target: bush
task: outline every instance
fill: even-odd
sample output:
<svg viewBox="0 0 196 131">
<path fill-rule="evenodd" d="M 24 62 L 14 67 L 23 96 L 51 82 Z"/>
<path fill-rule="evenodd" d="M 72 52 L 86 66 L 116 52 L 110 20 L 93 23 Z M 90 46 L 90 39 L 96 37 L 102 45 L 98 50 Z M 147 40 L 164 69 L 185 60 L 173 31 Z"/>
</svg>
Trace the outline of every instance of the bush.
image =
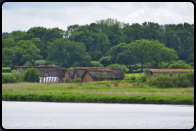
<svg viewBox="0 0 196 131">
<path fill-rule="evenodd" d="M 83 81 L 81 79 L 81 78 L 78 78 L 74 81 L 78 83 Z"/>
<path fill-rule="evenodd" d="M 194 85 L 194 72 L 189 72 L 185 74 L 180 74 L 179 72 L 177 76 L 170 77 L 166 75 L 162 75 L 160 74 L 155 77 L 150 79 L 147 83 L 149 84 L 147 85 L 154 86 L 167 88 L 170 87 L 176 87 L 174 86 L 181 87 L 191 87 L 189 86 L 193 87 Z"/>
<path fill-rule="evenodd" d="M 14 76 L 10 75 L 8 75 L 2 74 L 2 83 L 12 83 L 16 82 L 16 78 Z"/>
<path fill-rule="evenodd" d="M 188 64 L 182 63 L 184 64 L 175 63 L 174 64 L 170 64 L 168 67 L 168 69 L 191 69 L 191 66 Z"/>
<path fill-rule="evenodd" d="M 174 87 L 174 84 L 170 77 L 166 75 L 160 75 L 155 78 L 148 81 L 148 84 L 151 86 L 164 87 L 162 88 Z"/>
<path fill-rule="evenodd" d="M 98 61 L 91 61 L 91 66 L 94 67 L 104 67 L 103 64 L 102 64 Z"/>
<path fill-rule="evenodd" d="M 22 66 L 32 66 L 32 63 L 29 61 L 28 61 Z"/>
<path fill-rule="evenodd" d="M 36 66 L 43 65 L 45 64 L 45 60 L 36 60 L 35 63 Z"/>
<path fill-rule="evenodd" d="M 188 87 L 190 85 L 190 81 L 189 80 L 185 80 L 179 81 L 181 80 L 177 80 L 176 85 L 179 87 Z"/>
<path fill-rule="evenodd" d="M 136 78 L 135 74 L 131 76 L 130 77 L 131 80 L 136 80 Z"/>
<path fill-rule="evenodd" d="M 27 69 L 26 70 L 24 74 L 23 79 L 23 80 L 27 82 L 39 82 L 39 79 L 40 75 L 37 69 L 35 68 L 29 68 Z"/>
<path fill-rule="evenodd" d="M 143 82 L 147 81 L 147 76 L 149 75 L 145 74 L 141 76 L 140 77 L 139 79 Z"/>
<path fill-rule="evenodd" d="M 22 73 L 21 75 L 20 71 L 16 71 L 15 69 L 11 71 L 12 73 L 12 77 L 13 75 L 16 79 L 16 81 L 21 82 L 22 80 Z"/>
</svg>

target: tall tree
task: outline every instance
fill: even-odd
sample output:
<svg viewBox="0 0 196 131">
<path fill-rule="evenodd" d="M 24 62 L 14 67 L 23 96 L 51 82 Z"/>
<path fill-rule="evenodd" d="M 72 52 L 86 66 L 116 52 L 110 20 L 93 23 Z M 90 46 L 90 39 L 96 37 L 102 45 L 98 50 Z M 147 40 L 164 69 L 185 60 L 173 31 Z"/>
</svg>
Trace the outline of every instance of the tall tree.
<svg viewBox="0 0 196 131">
<path fill-rule="evenodd" d="M 77 61 L 79 63 L 83 63 L 85 60 L 85 62 L 90 64 L 90 63 L 91 58 L 89 56 L 86 52 L 85 46 L 84 44 L 80 42 L 76 42 L 63 39 L 64 38 L 60 38 L 55 40 L 54 41 L 49 43 L 48 48 L 48 55 L 47 60 L 52 61 L 61 66 L 62 67 L 69 67 Z"/>
<path fill-rule="evenodd" d="M 124 64 L 129 70 L 130 73 L 132 70 L 132 65 L 136 64 L 137 62 L 138 64 L 138 60 L 136 55 L 133 50 L 133 48 L 129 45 L 131 44 L 121 43 L 111 48 L 110 53 L 112 63 Z"/>
</svg>

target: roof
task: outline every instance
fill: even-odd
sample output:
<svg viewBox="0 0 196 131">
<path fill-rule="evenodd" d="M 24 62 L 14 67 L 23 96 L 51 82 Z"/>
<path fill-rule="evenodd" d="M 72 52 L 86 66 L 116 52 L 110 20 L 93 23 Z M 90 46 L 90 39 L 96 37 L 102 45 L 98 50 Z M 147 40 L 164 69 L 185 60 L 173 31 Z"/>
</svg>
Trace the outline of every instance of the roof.
<svg viewBox="0 0 196 131">
<path fill-rule="evenodd" d="M 106 76 L 108 78 L 114 78 L 112 77 L 122 79 L 126 76 L 124 76 L 124 72 L 123 69 L 119 68 L 110 68 L 94 67 L 75 67 L 76 76 L 81 78 L 84 74 L 84 72 L 85 74 L 87 70 L 88 71 L 90 75 L 94 78 L 100 77 L 101 78 Z M 106 72 L 106 74 L 102 74 L 105 72 Z"/>
<path fill-rule="evenodd" d="M 13 69 L 18 70 L 23 74 L 24 73 L 26 69 L 31 68 L 36 68 L 40 74 L 40 77 L 45 77 L 46 75 L 49 76 L 58 77 L 63 78 L 64 76 L 63 72 L 60 66 L 15 66 L 15 68 Z M 21 71 L 20 69 L 21 67 Z"/>
<path fill-rule="evenodd" d="M 117 74 L 112 71 L 105 71 L 91 70 L 87 70 L 82 76 L 83 78 L 85 74 L 88 73 L 90 74 L 92 78 L 105 78 L 120 79 L 124 79 L 122 78 Z"/>
<path fill-rule="evenodd" d="M 82 76 L 85 72 L 86 71 L 88 70 L 86 69 L 75 69 L 74 73 L 76 73 L 76 76 L 79 78 L 83 77 Z M 73 75 L 73 77 L 74 77 L 74 76 Z"/>
<path fill-rule="evenodd" d="M 121 79 L 122 78 L 126 78 L 125 77 L 123 69 L 119 68 L 112 68 L 113 72 L 119 75 Z"/>
<path fill-rule="evenodd" d="M 67 71 L 71 78 L 73 76 L 75 69 L 70 68 L 66 68 L 64 73 Z"/>
<path fill-rule="evenodd" d="M 149 69 L 145 72 L 149 71 L 156 72 L 185 72 L 194 71 L 194 69 Z"/>
</svg>

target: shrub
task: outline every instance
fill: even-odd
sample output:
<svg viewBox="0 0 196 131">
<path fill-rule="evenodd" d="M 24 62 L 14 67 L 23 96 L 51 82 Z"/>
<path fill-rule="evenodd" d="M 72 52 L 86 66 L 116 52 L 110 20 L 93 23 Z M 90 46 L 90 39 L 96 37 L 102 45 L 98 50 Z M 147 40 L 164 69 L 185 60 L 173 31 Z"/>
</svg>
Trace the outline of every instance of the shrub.
<svg viewBox="0 0 196 131">
<path fill-rule="evenodd" d="M 116 82 L 115 81 L 114 86 L 118 86 L 118 84 L 120 83 Z"/>
<path fill-rule="evenodd" d="M 183 63 L 181 64 L 177 63 L 173 63 L 175 64 L 170 64 L 168 67 L 168 69 L 191 69 L 191 66 L 189 64 Z"/>
<path fill-rule="evenodd" d="M 139 79 L 143 82 L 147 81 L 147 74 L 143 75 L 141 75 Z"/>
<path fill-rule="evenodd" d="M 135 80 L 136 80 L 136 78 L 135 74 L 129 77 L 131 78 L 128 79 Z"/>
<path fill-rule="evenodd" d="M 14 76 L 10 75 L 8 75 L 2 74 L 2 83 L 12 83 L 16 82 L 16 78 Z"/>
<path fill-rule="evenodd" d="M 179 81 L 181 80 L 177 80 L 176 85 L 179 87 L 188 87 L 190 85 L 190 81 L 189 80 L 185 80 Z"/>
<path fill-rule="evenodd" d="M 77 83 L 82 82 L 81 78 L 78 78 L 74 81 L 77 82 L 79 82 Z"/>
<path fill-rule="evenodd" d="M 91 66 L 94 67 L 104 67 L 103 64 L 102 64 L 98 61 L 91 61 Z"/>
<path fill-rule="evenodd" d="M 148 81 L 148 84 L 151 86 L 164 87 L 162 88 L 174 87 L 174 84 L 170 77 L 166 75 L 160 75 L 155 78 Z"/>
<path fill-rule="evenodd" d="M 43 65 L 45 64 L 45 60 L 36 60 L 35 63 L 36 66 Z"/>
<path fill-rule="evenodd" d="M 27 68 L 24 74 L 23 79 L 23 80 L 27 82 L 39 82 L 39 79 L 40 75 L 37 69 L 33 68 L 30 69 L 29 67 L 28 70 Z"/>
<path fill-rule="evenodd" d="M 11 71 L 12 73 L 12 77 L 13 75 L 16 79 L 16 81 L 21 82 L 22 80 L 22 73 L 21 75 L 20 71 L 16 71 L 15 69 Z"/>
<path fill-rule="evenodd" d="M 22 66 L 32 66 L 32 63 L 29 61 L 28 61 Z"/>
</svg>

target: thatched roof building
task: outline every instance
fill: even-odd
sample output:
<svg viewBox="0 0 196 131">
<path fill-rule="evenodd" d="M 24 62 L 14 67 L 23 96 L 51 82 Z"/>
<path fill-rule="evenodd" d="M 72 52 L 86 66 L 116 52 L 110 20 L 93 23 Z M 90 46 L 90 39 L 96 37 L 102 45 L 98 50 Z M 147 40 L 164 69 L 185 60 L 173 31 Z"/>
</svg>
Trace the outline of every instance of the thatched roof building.
<svg viewBox="0 0 196 131">
<path fill-rule="evenodd" d="M 85 72 L 81 77 L 82 81 L 84 82 L 97 81 L 106 79 L 109 80 L 119 80 L 124 78 L 119 70 L 119 72 L 116 71 L 116 73 L 111 69 L 104 69 L 98 68 L 100 69 L 89 69 L 85 71 Z"/>
<path fill-rule="evenodd" d="M 85 72 L 86 70 L 87 72 L 87 68 L 82 68 L 84 69 L 80 68 L 75 68 L 72 78 L 72 79 L 75 78 L 73 79 L 81 78 L 81 77 Z"/>
<path fill-rule="evenodd" d="M 70 68 L 66 68 L 64 74 L 65 78 L 67 79 L 71 79 L 73 76 L 75 69 Z"/>
<path fill-rule="evenodd" d="M 111 68 L 111 71 L 112 69 L 114 73 L 118 74 L 118 75 L 120 78 L 121 79 L 125 78 L 124 72 L 122 68 Z"/>
<path fill-rule="evenodd" d="M 55 77 L 63 78 L 64 76 L 63 72 L 60 66 L 15 66 L 15 68 L 13 69 L 18 70 L 23 74 L 24 74 L 25 70 L 29 68 L 36 68 L 40 74 L 40 77 L 50 76 Z"/>
</svg>

